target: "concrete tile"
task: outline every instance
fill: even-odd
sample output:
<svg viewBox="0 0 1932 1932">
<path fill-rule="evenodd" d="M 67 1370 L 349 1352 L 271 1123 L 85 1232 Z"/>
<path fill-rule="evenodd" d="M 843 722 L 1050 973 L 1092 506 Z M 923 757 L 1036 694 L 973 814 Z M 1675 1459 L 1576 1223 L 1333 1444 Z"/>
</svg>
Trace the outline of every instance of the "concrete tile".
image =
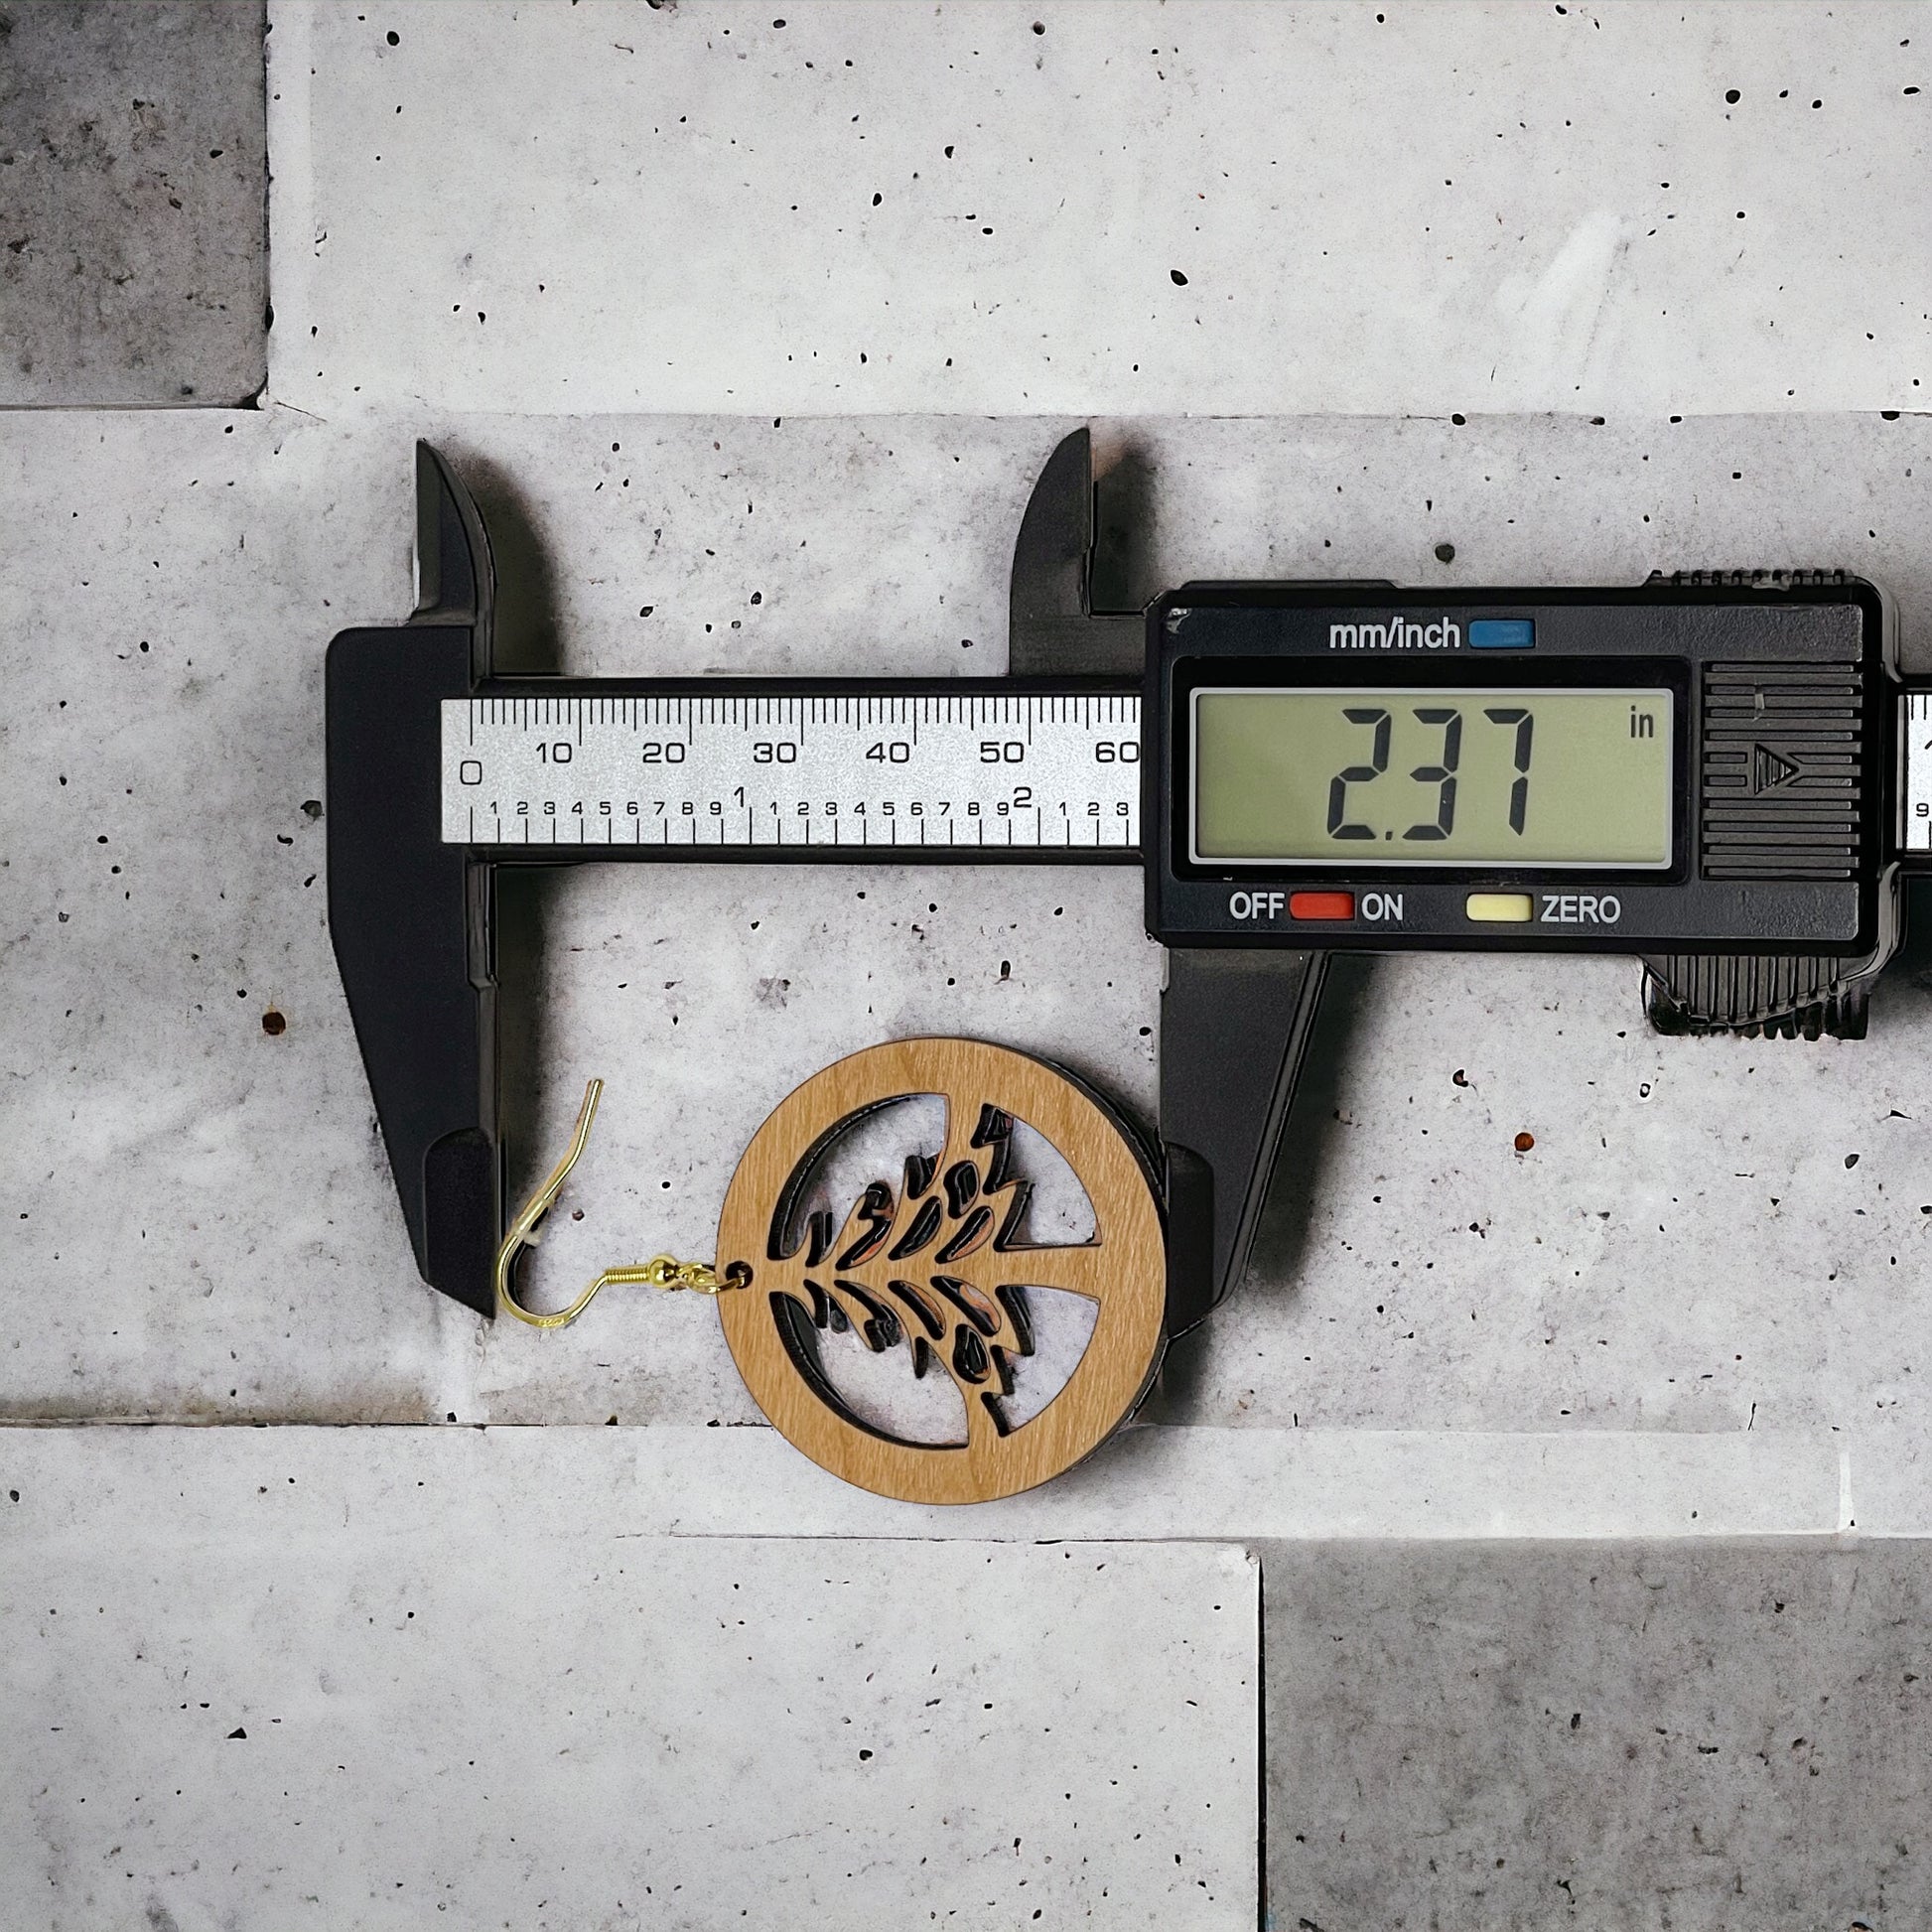
<svg viewBox="0 0 1932 1932">
<path fill-rule="evenodd" d="M 319 414 L 384 404 L 542 411 L 1405 413 L 1810 410 L 1921 406 L 1932 381 L 1932 83 L 1911 5 L 1595 10 L 1200 5 L 965 4 L 934 11 L 822 3 L 780 11 L 683 4 L 471 9 L 278 5 L 269 53 L 275 183 L 273 392 Z"/>
<path fill-rule="evenodd" d="M 506 1541 L 467 1494 L 446 1495 L 434 1537 L 404 1532 L 382 1503 L 350 1525 L 336 1480 L 391 1431 L 334 1431 L 329 1470 L 303 1469 L 322 1508 L 309 1530 L 265 1533 L 259 1510 L 295 1480 L 278 1461 L 279 1434 L 213 1432 L 247 1441 L 257 1465 L 256 1505 L 213 1525 L 186 1505 L 120 1518 L 108 1497 L 91 1507 L 91 1550 L 52 1553 L 13 1504 L 0 1560 L 0 1681 L 10 1721 L 0 1841 L 12 1924 L 64 1928 L 318 1923 L 378 1927 L 431 1923 L 691 1928 L 807 1923 L 876 1928 L 918 1923 L 1252 1927 L 1258 1907 L 1258 1567 L 1238 1548 L 635 1539 L 609 1521 L 563 1544 L 545 1535 L 537 1497 Z M 386 1479 L 414 1496 L 407 1458 Z"/>
<path fill-rule="evenodd" d="M 1918 1927 L 1932 1914 L 1932 1862 L 1926 1857 L 1932 1762 L 1923 1744 L 1932 1710 L 1932 1544 L 1729 1545 L 1299 1546 L 1267 1549 L 1269 1923 L 1288 1928 L 1373 1926 L 1391 1932 L 1523 1932 L 1572 1925 L 1609 1932 L 1749 1932 L 1775 1927 Z"/>
<path fill-rule="evenodd" d="M 274 410 L 233 416 L 16 416 L 0 425 L 0 516 L 26 535 L 0 594 L 0 657 L 17 719 L 0 771 L 7 985 L 0 1039 L 15 1105 L 4 1141 L 9 1346 L 0 1351 L 0 1413 L 192 1419 L 743 1422 L 755 1419 L 704 1306 L 615 1294 L 566 1336 L 495 1333 L 422 1290 L 411 1271 L 323 925 L 320 662 L 337 626 L 394 620 L 408 607 L 409 434 L 430 430 L 522 521 L 508 599 L 524 651 L 549 635 L 569 668 L 603 674 L 735 668 L 922 674 L 1001 668 L 1006 558 L 1029 483 L 1058 425 L 422 418 L 376 430 Z M 1642 1033 L 1633 969 L 1613 962 L 1476 964 L 1448 958 L 1378 963 L 1361 974 L 1282 1169 L 1254 1279 L 1176 1357 L 1155 1414 L 1173 1424 L 1391 1430 L 1440 1456 L 1446 1434 L 1680 1432 L 1708 1443 L 1790 1432 L 1807 1443 L 1875 1417 L 1899 1459 L 1932 1437 L 1914 1345 L 1923 1243 L 1919 1107 L 1932 1019 L 1910 965 L 1885 989 L 1863 1044 L 1662 1041 Z M 540 1077 L 512 1102 L 511 1141 L 526 1173 L 558 1146 L 587 1072 L 611 1082 L 598 1140 L 539 1268 L 542 1293 L 658 1246 L 705 1252 L 723 1184 L 751 1126 L 795 1079 L 846 1046 L 898 1032 L 966 1030 L 1046 1049 L 1149 1112 L 1159 972 L 1128 872 L 721 874 L 677 868 L 569 878 L 541 905 L 546 1012 L 512 998 Z M 1927 427 L 1913 417 L 1625 425 L 1151 422 L 1135 429 L 1154 537 L 1132 595 L 1195 574 L 1385 574 L 1412 581 L 1634 581 L 1649 566 L 1848 559 L 1895 588 L 1909 644 L 1932 602 L 1920 531 Z M 1733 1527 L 1833 1527 L 1829 1451 L 1783 1522 L 1726 1503 Z M 1474 1530 L 1544 1520 L 1542 1501 L 1492 1520 L 1521 1469 L 1458 1486 Z M 1621 1449 L 1608 1447 L 1578 1493 L 1614 1498 Z"/>
<path fill-rule="evenodd" d="M 256 395 L 266 378 L 267 231 L 262 0 L 147 0 L 135 8 L 102 0 L 11 0 L 0 12 L 0 405 L 235 404 Z"/>
<path fill-rule="evenodd" d="M 1847 1514 L 1864 1536 L 1932 1537 L 1932 1448 L 1893 1411 L 1847 1431 L 1852 1502 Z"/>
</svg>

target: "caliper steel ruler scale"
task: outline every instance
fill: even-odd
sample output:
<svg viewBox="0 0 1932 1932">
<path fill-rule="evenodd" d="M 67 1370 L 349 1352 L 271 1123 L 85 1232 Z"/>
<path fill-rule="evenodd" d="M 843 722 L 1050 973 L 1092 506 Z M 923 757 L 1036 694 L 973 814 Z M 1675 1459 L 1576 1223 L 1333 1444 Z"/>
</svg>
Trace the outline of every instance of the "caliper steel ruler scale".
<svg viewBox="0 0 1932 1932">
<path fill-rule="evenodd" d="M 434 452 L 418 446 L 420 610 L 405 627 L 344 631 L 327 661 L 331 930 L 416 1257 L 425 1281 L 487 1315 L 504 1220 L 496 1075 L 493 882 L 503 866 L 600 862 L 1142 864 L 1149 929 L 1168 948 L 1154 1172 L 1166 1220 L 1168 1335 L 1199 1319 L 1241 1277 L 1331 952 L 1411 949 L 1615 952 L 1643 959 L 1648 1016 L 1662 1031 L 1862 1036 L 1869 986 L 1899 945 L 1901 875 L 1932 863 L 1932 697 L 1900 680 L 1889 603 L 1863 579 L 1826 572 L 1692 573 L 1624 589 L 1406 591 L 1384 583 L 1192 584 L 1123 616 L 1090 610 L 1093 481 L 1086 430 L 1064 439 L 1035 484 L 1013 562 L 1010 676 L 945 680 L 733 678 L 607 680 L 495 676 L 490 547 L 472 499 Z"/>
<path fill-rule="evenodd" d="M 1140 855 L 1140 694 L 960 691 L 950 680 L 882 696 L 875 685 L 721 696 L 715 680 L 633 696 L 491 695 L 442 704 L 443 840 L 459 844 L 531 848 L 630 846 L 672 856 L 950 855 L 963 848 L 1003 855 Z"/>
</svg>

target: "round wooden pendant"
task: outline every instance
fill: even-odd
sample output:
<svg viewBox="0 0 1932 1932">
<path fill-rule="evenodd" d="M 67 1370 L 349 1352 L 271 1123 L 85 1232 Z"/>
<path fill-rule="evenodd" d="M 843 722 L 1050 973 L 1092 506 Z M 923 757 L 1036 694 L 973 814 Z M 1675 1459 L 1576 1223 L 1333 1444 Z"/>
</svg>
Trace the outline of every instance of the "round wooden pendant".
<svg viewBox="0 0 1932 1932">
<path fill-rule="evenodd" d="M 721 1217 L 716 1266 L 731 1287 L 717 1299 L 725 1336 L 741 1374 L 765 1417 L 798 1449 L 832 1473 L 876 1493 L 924 1504 L 986 1501 L 1030 1489 L 1080 1461 L 1129 1415 L 1152 1379 L 1164 1337 L 1166 1257 L 1162 1218 L 1153 1177 L 1130 1131 L 1101 1101 L 1056 1068 L 1013 1049 L 962 1038 L 925 1036 L 866 1048 L 819 1072 L 789 1095 L 757 1132 L 732 1178 Z M 827 1148 L 864 1115 L 921 1094 L 942 1099 L 948 1120 L 940 1153 L 908 1151 L 901 1181 L 871 1180 L 840 1227 L 821 1213 L 788 1240 L 805 1189 Z M 858 1418 L 821 1369 L 820 1343 L 901 1354 L 908 1373 L 949 1374 L 965 1403 L 965 1441 L 949 1447 L 902 1441 Z M 1013 1427 L 1002 1408 L 1016 1360 L 1034 1353 L 1027 1289 L 1065 1290 L 1096 1305 L 1090 1340 L 1063 1388 L 1036 1414 Z M 1030 1126 L 1064 1158 L 1090 1202 L 1095 1236 L 1081 1245 L 1021 1245 L 1028 1189 L 1006 1171 L 1014 1123 Z"/>
</svg>

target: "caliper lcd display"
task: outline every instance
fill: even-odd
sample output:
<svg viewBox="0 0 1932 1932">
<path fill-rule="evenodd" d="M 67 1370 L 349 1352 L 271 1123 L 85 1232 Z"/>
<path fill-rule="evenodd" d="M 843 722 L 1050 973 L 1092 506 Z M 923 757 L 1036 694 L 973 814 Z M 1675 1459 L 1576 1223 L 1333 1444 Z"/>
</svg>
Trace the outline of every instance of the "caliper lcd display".
<svg viewBox="0 0 1932 1932">
<path fill-rule="evenodd" d="M 1204 864 L 1666 868 L 1671 864 L 1673 692 L 1664 688 L 1199 688 L 1192 693 L 1193 861 Z"/>
</svg>

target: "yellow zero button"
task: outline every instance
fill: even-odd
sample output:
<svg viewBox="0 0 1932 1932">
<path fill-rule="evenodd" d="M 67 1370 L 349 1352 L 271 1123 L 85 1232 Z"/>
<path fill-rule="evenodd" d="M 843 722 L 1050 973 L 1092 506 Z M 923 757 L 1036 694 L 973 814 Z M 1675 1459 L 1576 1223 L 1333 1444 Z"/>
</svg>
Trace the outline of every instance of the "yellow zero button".
<svg viewBox="0 0 1932 1932">
<path fill-rule="evenodd" d="M 1465 915 L 1469 920 L 1479 922 L 1529 922 L 1533 915 L 1533 901 L 1531 896 L 1523 894 L 1478 893 L 1468 896 L 1465 901 Z"/>
</svg>

